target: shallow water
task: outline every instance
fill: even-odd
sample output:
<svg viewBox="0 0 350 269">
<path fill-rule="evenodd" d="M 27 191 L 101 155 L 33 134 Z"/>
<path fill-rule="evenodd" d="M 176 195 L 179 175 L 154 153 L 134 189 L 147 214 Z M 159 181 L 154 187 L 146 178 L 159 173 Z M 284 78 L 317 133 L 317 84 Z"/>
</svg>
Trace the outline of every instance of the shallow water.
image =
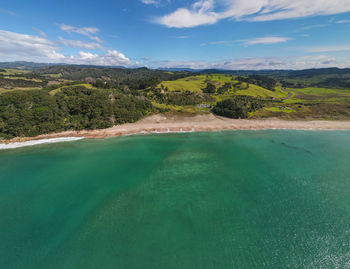
<svg viewBox="0 0 350 269">
<path fill-rule="evenodd" d="M 88 140 L 4 151 L 0 152 L 0 268 L 239 268 L 350 268 L 350 131 L 301 131 L 271 130 L 137 136 L 98 140 Z"/>
</svg>

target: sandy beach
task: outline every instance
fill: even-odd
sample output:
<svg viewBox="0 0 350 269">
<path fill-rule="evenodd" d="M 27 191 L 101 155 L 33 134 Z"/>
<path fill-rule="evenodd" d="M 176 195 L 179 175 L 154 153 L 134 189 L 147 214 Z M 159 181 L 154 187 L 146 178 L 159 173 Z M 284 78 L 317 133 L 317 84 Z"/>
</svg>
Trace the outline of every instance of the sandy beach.
<svg viewBox="0 0 350 269">
<path fill-rule="evenodd" d="M 39 140 L 63 138 L 104 138 L 127 135 L 147 133 L 160 133 L 183 132 L 220 131 L 218 130 L 251 130 L 274 129 L 287 129 L 310 130 L 350 130 L 350 121 L 289 121 L 277 119 L 264 119 L 254 120 L 230 119 L 216 116 L 212 114 L 198 115 L 193 116 L 173 115 L 169 116 L 161 114 L 157 114 L 145 118 L 135 123 L 125 124 L 112 127 L 107 129 L 75 131 L 67 131 L 59 133 L 46 134 L 35 137 L 22 137 L 0 142 L 3 143 L 20 143 Z"/>
</svg>

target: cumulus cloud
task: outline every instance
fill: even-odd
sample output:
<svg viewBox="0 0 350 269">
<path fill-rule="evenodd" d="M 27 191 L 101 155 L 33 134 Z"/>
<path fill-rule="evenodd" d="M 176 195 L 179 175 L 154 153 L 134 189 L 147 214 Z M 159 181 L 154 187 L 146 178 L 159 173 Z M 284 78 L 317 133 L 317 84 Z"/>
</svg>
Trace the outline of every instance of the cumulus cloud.
<svg viewBox="0 0 350 269">
<path fill-rule="evenodd" d="M 214 3 L 214 0 L 205 0 L 194 3 L 190 9 L 182 8 L 177 9 L 176 11 L 172 13 L 156 19 L 155 20 L 157 23 L 165 25 L 168 27 L 183 28 L 195 27 L 196 26 L 216 23 L 218 19 L 218 14 L 212 11 Z"/>
<path fill-rule="evenodd" d="M 72 47 L 73 48 L 78 47 L 86 49 L 93 50 L 99 49 L 102 50 L 104 49 L 99 43 L 93 42 L 90 43 L 81 41 L 79 40 L 68 40 L 61 37 L 59 37 L 59 39 L 60 43 L 66 46 Z"/>
<path fill-rule="evenodd" d="M 191 27 L 202 25 L 214 24 L 220 20 L 230 18 L 237 20 L 258 21 L 265 21 L 289 19 L 320 15 L 331 15 L 350 11 L 350 0 L 260 0 L 251 1 L 245 0 L 201 0 L 196 2 L 189 7 L 180 8 L 169 14 L 155 19 L 157 23 L 162 24 L 168 27 L 182 28 Z"/>
<path fill-rule="evenodd" d="M 106 54 L 94 54 L 90 52 L 79 52 L 79 57 L 75 58 L 74 60 L 80 63 L 95 65 L 101 65 L 122 66 L 126 66 L 131 64 L 131 62 L 129 58 L 128 58 L 122 53 L 116 50 L 108 50 Z"/>
<path fill-rule="evenodd" d="M 2 30 L 0 30 L 0 55 L 1 59 L 9 61 L 14 60 L 39 60 L 48 59 L 57 60 L 65 57 L 61 54 L 57 53 L 58 48 L 55 43 L 43 37 L 21 34 L 16 33 Z"/>
<path fill-rule="evenodd" d="M 102 43 L 102 40 L 97 36 L 96 36 L 99 32 L 100 31 L 98 28 L 94 27 L 77 27 L 64 24 L 59 24 L 61 30 L 66 32 L 69 33 L 75 33 L 86 36 L 93 40 L 98 41 L 96 42 Z"/>
<path fill-rule="evenodd" d="M 53 42 L 44 37 L 22 34 L 0 30 L 0 61 L 16 61 L 20 60 L 40 62 L 60 63 L 77 64 L 104 65 L 116 65 L 127 66 L 131 64 L 131 60 L 122 53 L 116 50 L 109 50 L 105 53 L 101 54 L 96 54 L 89 52 L 80 51 L 77 55 L 66 55 L 59 53 L 60 49 L 55 42 Z M 85 43 L 78 41 L 61 39 L 60 40 L 61 43 L 65 42 L 68 45 L 89 49 L 98 48 L 99 44 L 95 43 Z"/>
</svg>

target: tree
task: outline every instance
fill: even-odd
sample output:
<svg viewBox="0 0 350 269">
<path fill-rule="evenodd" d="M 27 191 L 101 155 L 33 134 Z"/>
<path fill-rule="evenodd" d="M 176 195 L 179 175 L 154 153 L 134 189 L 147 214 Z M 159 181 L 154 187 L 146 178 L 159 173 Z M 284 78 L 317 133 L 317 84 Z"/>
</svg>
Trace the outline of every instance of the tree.
<svg viewBox="0 0 350 269">
<path fill-rule="evenodd" d="M 206 88 L 202 89 L 204 93 L 215 93 L 216 89 L 216 86 L 210 82 L 208 82 L 206 86 Z"/>
<path fill-rule="evenodd" d="M 257 110 L 263 107 L 263 102 L 260 100 L 247 96 L 237 96 L 234 98 L 225 100 L 217 103 L 217 104 L 214 108 L 214 113 L 218 114 L 219 115 L 231 118 L 239 119 L 240 118 L 248 118 L 249 116 L 249 112 L 252 112 Z"/>
</svg>

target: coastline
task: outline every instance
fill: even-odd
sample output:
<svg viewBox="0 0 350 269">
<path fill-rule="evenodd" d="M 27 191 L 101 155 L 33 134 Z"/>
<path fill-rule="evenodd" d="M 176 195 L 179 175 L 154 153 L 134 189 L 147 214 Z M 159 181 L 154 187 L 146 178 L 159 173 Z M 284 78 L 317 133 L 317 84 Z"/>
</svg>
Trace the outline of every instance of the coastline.
<svg viewBox="0 0 350 269">
<path fill-rule="evenodd" d="M 85 138 L 83 137 L 63 137 L 59 138 L 48 138 L 44 139 L 30 140 L 22 142 L 16 142 L 4 143 L 0 143 L 0 150 L 10 149 L 14 149 L 24 147 L 34 146 L 42 144 L 50 144 L 64 142 L 77 141 Z"/>
<path fill-rule="evenodd" d="M 68 141 L 73 141 L 85 138 L 93 139 L 94 138 L 104 138 L 121 136 L 138 134 L 196 132 L 203 132 L 231 130 L 255 130 L 278 129 L 311 130 L 350 130 L 350 121 L 306 121 L 297 120 L 290 121 L 271 118 L 267 119 L 250 120 L 244 119 L 232 119 L 216 116 L 212 114 L 189 116 L 182 116 L 176 115 L 168 116 L 161 114 L 157 114 L 145 118 L 135 123 L 130 123 L 111 127 L 107 129 L 74 131 L 66 131 L 58 133 L 45 134 L 34 137 L 19 137 L 8 140 L 0 141 L 0 149 L 5 149 L 16 148 L 24 146 L 29 146 L 47 143 L 54 143 Z"/>
</svg>

